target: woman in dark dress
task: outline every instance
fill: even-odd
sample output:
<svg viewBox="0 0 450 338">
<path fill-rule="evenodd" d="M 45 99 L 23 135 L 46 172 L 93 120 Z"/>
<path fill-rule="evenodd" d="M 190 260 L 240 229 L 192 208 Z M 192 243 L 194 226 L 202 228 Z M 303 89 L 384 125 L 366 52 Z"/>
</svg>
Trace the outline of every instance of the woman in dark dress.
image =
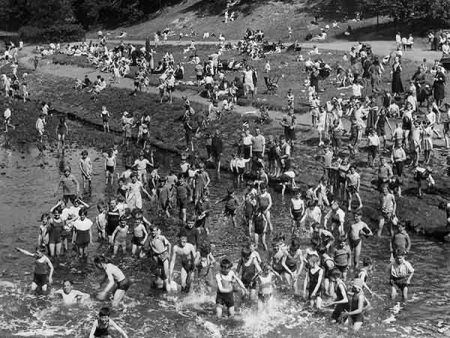
<svg viewBox="0 0 450 338">
<path fill-rule="evenodd" d="M 445 85 L 446 79 L 441 66 L 439 66 L 436 74 L 434 80 L 433 87 L 434 97 L 436 101 L 437 106 L 439 106 L 442 104 L 443 100 L 445 97 Z"/>
<path fill-rule="evenodd" d="M 392 68 L 392 94 L 397 95 L 403 92 L 405 92 L 404 91 L 401 79 L 401 74 L 402 68 L 401 66 L 399 56 L 395 57 L 394 62 Z"/>
</svg>

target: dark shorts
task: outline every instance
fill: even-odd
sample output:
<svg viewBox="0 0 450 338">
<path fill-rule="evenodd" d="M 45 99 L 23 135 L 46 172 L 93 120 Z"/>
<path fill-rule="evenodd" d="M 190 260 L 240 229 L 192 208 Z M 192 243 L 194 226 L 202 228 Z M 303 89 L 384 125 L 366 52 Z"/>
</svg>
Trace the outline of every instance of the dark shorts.
<svg viewBox="0 0 450 338">
<path fill-rule="evenodd" d="M 252 153 L 253 156 L 259 158 L 257 159 L 261 159 L 263 158 L 262 153 L 262 151 L 253 151 L 253 155 Z"/>
<path fill-rule="evenodd" d="M 129 282 L 128 278 L 124 278 L 126 279 L 121 280 L 123 281 L 117 282 L 117 290 L 121 290 L 126 291 L 129 289 L 130 285 L 130 280 Z"/>
<path fill-rule="evenodd" d="M 132 240 L 132 244 L 136 245 L 137 246 L 142 246 L 144 245 L 140 243 L 143 241 L 144 237 L 137 237 L 133 236 Z"/>
<path fill-rule="evenodd" d="M 391 286 L 397 287 L 402 291 L 408 286 L 407 283 L 407 277 L 395 277 L 391 276 L 390 281 Z"/>
<path fill-rule="evenodd" d="M 188 199 L 186 198 L 181 198 L 183 199 L 178 199 L 178 204 L 180 209 L 187 209 L 188 203 Z"/>
<path fill-rule="evenodd" d="M 224 306 L 228 308 L 234 307 L 234 296 L 233 292 L 225 293 L 217 292 L 216 300 L 216 304 Z"/>
<path fill-rule="evenodd" d="M 260 235 L 265 233 L 265 227 L 266 227 L 264 223 L 266 222 L 259 222 L 254 224 L 254 230 L 255 234 L 256 234 Z"/>
<path fill-rule="evenodd" d="M 294 211 L 296 210 L 292 211 L 293 218 L 296 222 L 297 221 L 301 220 L 302 214 L 302 212 L 300 211 Z"/>
<path fill-rule="evenodd" d="M 361 313 L 358 314 L 350 316 L 351 319 L 353 323 L 360 322 L 364 322 L 364 315 Z"/>
<path fill-rule="evenodd" d="M 63 195 L 63 199 L 64 203 L 68 204 L 69 199 L 72 204 L 73 204 L 76 199 L 76 195 L 74 194 L 69 194 L 67 195 Z"/>
<path fill-rule="evenodd" d="M 235 216 L 236 214 L 236 209 L 233 209 L 225 208 L 224 213 L 227 216 Z"/>
<path fill-rule="evenodd" d="M 344 318 L 342 317 L 342 313 L 345 311 L 349 311 L 349 305 L 348 303 L 346 304 L 337 304 L 332 314 L 331 318 L 334 320 L 338 323 L 342 323 L 344 322 Z"/>
<path fill-rule="evenodd" d="M 35 272 L 34 276 L 33 281 L 38 287 L 41 287 L 48 284 L 48 275 L 46 274 L 36 274 Z"/>
<path fill-rule="evenodd" d="M 351 249 L 355 249 L 361 242 L 361 238 L 355 239 L 353 239 L 349 238 L 349 244 Z"/>
<path fill-rule="evenodd" d="M 347 272 L 349 268 L 348 265 L 341 266 L 337 265 L 335 267 L 344 274 L 345 273 Z"/>
<path fill-rule="evenodd" d="M 199 81 L 201 81 L 203 79 L 203 75 L 196 75 L 196 79 Z"/>
<path fill-rule="evenodd" d="M 159 254 L 156 254 L 155 256 L 157 260 L 158 264 L 163 265 L 166 260 L 169 260 L 169 256 L 170 256 L 168 251 L 167 250 Z"/>
<path fill-rule="evenodd" d="M 249 159 L 250 157 L 250 148 L 251 150 L 250 146 L 248 146 L 244 145 L 243 148 L 243 155 L 244 159 Z"/>
<path fill-rule="evenodd" d="M 107 171 L 112 174 L 114 173 L 114 168 L 115 170 L 114 166 L 106 166 L 106 171 Z"/>
<path fill-rule="evenodd" d="M 357 193 L 357 189 L 356 186 L 350 185 L 348 186 L 347 187 L 347 191 L 349 194 L 353 194 Z"/>
</svg>

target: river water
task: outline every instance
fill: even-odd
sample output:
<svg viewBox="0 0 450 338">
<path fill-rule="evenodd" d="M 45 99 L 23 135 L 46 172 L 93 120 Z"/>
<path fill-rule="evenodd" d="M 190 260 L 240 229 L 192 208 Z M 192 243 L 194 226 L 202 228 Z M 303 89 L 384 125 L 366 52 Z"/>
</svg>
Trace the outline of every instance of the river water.
<svg viewBox="0 0 450 338">
<path fill-rule="evenodd" d="M 32 250 L 36 245 L 40 215 L 57 202 L 53 194 L 59 175 L 60 155 L 49 152 L 41 158 L 34 145 L 22 153 L 5 149 L 0 149 L 0 270 L 0 337 L 87 337 L 92 323 L 102 303 L 95 301 L 69 308 L 65 307 L 53 296 L 36 296 L 30 293 L 29 288 L 32 279 L 33 259 L 19 254 L 13 248 L 17 246 Z M 288 290 L 280 291 L 269 310 L 262 314 L 245 305 L 238 308 L 236 319 L 214 319 L 214 294 L 196 293 L 189 296 L 164 294 L 151 288 L 152 275 L 147 259 L 137 262 L 129 257 L 123 257 L 117 263 L 135 280 L 124 301 L 124 308 L 113 312 L 112 317 L 132 337 L 344 337 L 353 335 L 346 329 L 329 323 L 330 312 L 311 312 L 305 306 L 304 301 L 293 298 Z M 409 302 L 401 305 L 388 299 L 389 288 L 387 271 L 388 244 L 387 237 L 381 240 L 369 239 L 364 242 L 362 256 L 369 255 L 375 260 L 375 271 L 370 284 L 382 299 L 371 297 L 373 309 L 368 312 L 361 334 L 366 337 L 429 337 L 450 336 L 450 294 L 450 245 L 418 237 L 413 237 L 412 253 L 409 258 L 416 270 L 412 283 Z M 60 288 L 64 278 L 73 279 L 76 289 L 93 294 L 101 276 L 89 263 L 78 263 L 71 252 L 67 257 L 54 262 L 56 269 L 53 288 Z M 216 257 L 227 255 L 237 262 L 239 250 L 245 238 L 243 229 L 235 230 L 221 217 L 221 206 L 217 205 L 211 221 L 213 253 Z M 87 216 L 93 220 L 96 215 L 96 203 L 105 197 L 102 155 L 95 149 L 88 149 L 94 165 L 93 196 L 86 201 L 92 205 Z M 274 192 L 273 218 L 275 229 L 289 234 L 290 221 L 287 216 L 289 196 L 283 200 L 279 194 Z M 210 172 L 212 180 L 211 201 L 221 198 L 232 181 L 226 172 L 219 178 L 214 172 Z M 178 168 L 177 160 L 169 154 L 156 153 L 157 160 L 163 167 L 162 173 L 166 173 L 170 167 Z M 77 168 L 80 150 L 68 148 L 64 159 L 71 163 L 72 168 Z M 175 234 L 174 222 L 159 221 L 164 233 Z M 89 247 L 90 256 L 103 250 L 95 244 Z M 305 248 L 308 244 L 306 238 L 302 243 Z M 76 176 L 80 178 L 79 171 L 74 169 Z"/>
</svg>

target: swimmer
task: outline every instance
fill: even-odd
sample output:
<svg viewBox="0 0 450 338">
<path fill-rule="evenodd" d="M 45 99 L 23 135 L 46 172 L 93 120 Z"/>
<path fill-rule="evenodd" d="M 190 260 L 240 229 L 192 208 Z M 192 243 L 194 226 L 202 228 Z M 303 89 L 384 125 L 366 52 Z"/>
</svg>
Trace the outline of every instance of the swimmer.
<svg viewBox="0 0 450 338">
<path fill-rule="evenodd" d="M 244 294 L 247 294 L 247 291 L 244 285 L 238 276 L 231 270 L 232 264 L 227 258 L 223 258 L 220 264 L 220 272 L 216 274 L 217 289 L 216 304 L 216 314 L 218 318 L 222 317 L 223 307 L 227 309 L 230 317 L 234 317 L 234 292 L 233 283 L 237 283 L 242 289 Z"/>
<path fill-rule="evenodd" d="M 251 223 L 253 225 L 254 235 L 254 241 L 257 246 L 259 245 L 259 240 L 261 237 L 261 242 L 265 251 L 269 250 L 268 249 L 266 242 L 267 224 L 267 222 L 261 209 L 259 209 L 253 213 L 253 215 Z"/>
<path fill-rule="evenodd" d="M 347 245 L 346 240 L 347 240 L 346 236 L 341 236 L 338 240 L 337 245 L 334 249 L 333 256 L 336 268 L 341 271 L 344 280 L 346 280 L 347 274 L 351 261 L 351 251 L 349 246 Z"/>
<path fill-rule="evenodd" d="M 31 286 L 31 290 L 34 291 L 38 290 L 39 287 L 43 293 L 48 292 L 48 287 L 52 284 L 53 280 L 52 279 L 54 271 L 53 265 L 48 257 L 44 255 L 45 248 L 36 248 L 35 254 L 20 248 L 16 248 L 16 250 L 28 256 L 34 257 L 35 259 L 34 277 Z"/>
<path fill-rule="evenodd" d="M 290 210 L 290 214 L 292 221 L 292 232 L 294 233 L 300 230 L 300 222 L 305 212 L 305 204 L 302 198 L 302 194 L 300 189 L 299 188 L 296 192 L 295 196 L 291 200 Z"/>
<path fill-rule="evenodd" d="M 38 247 L 42 247 L 48 249 L 49 243 L 49 230 L 51 217 L 49 213 L 44 213 L 41 217 L 41 223 L 39 228 L 38 243 Z"/>
<path fill-rule="evenodd" d="M 321 296 L 321 287 L 324 273 L 323 269 L 319 266 L 320 258 L 316 255 L 312 255 L 308 257 L 309 270 L 308 268 L 304 282 L 303 295 L 304 299 L 308 295 L 309 302 L 311 307 L 321 308 L 322 299 Z"/>
<path fill-rule="evenodd" d="M 282 266 L 284 267 L 284 271 L 282 275 L 286 280 L 287 284 L 293 287 L 294 293 L 295 295 L 299 294 L 298 278 L 303 269 L 304 260 L 302 252 L 300 248 L 300 240 L 296 237 L 292 237 L 291 244 L 282 259 Z"/>
<path fill-rule="evenodd" d="M 367 284 L 368 276 L 372 273 L 373 267 L 372 259 L 369 257 L 365 257 L 363 260 L 363 266 L 360 270 L 357 276 L 357 278 L 362 280 L 364 283 L 364 287 L 371 295 L 375 295 L 380 298 L 380 297 L 373 292 L 368 286 Z"/>
<path fill-rule="evenodd" d="M 261 268 L 263 270 L 257 276 L 256 281 L 256 285 L 258 292 L 258 311 L 262 311 L 266 305 L 272 297 L 275 284 L 275 277 L 281 279 L 280 275 L 271 269 L 270 264 L 264 263 Z"/>
<path fill-rule="evenodd" d="M 116 169 L 117 164 L 116 155 L 115 155 L 113 150 L 111 149 L 107 151 L 108 152 L 104 155 L 105 159 L 105 184 L 108 185 L 109 183 L 113 186 L 115 167 Z"/>
<path fill-rule="evenodd" d="M 95 223 L 97 228 L 98 234 L 98 241 L 102 243 L 107 241 L 106 228 L 108 221 L 107 217 L 108 211 L 108 207 L 103 202 L 99 202 L 97 206 L 98 212 L 99 212 L 95 219 Z"/>
<path fill-rule="evenodd" d="M 329 219 L 331 219 L 331 231 L 334 235 L 338 234 L 340 235 L 344 235 L 345 212 L 340 208 L 338 201 L 333 201 L 331 205 L 331 210 L 325 215 L 323 224 L 325 229 L 327 229 L 327 224 Z"/>
<path fill-rule="evenodd" d="M 408 287 L 412 278 L 414 273 L 414 269 L 410 263 L 405 260 L 405 253 L 399 250 L 395 254 L 395 261 L 389 265 L 390 274 L 391 294 L 391 298 L 395 299 L 397 295 L 397 288 L 401 291 L 403 300 L 407 300 L 408 296 Z"/>
<path fill-rule="evenodd" d="M 256 295 L 256 280 L 257 274 L 261 273 L 261 268 L 257 259 L 253 255 L 252 257 L 252 252 L 248 246 L 243 246 L 241 253 L 241 258 L 238 264 L 236 271 L 241 273 L 241 280 L 248 291 L 250 295 L 250 298 L 254 298 Z"/>
<path fill-rule="evenodd" d="M 63 193 L 63 200 L 66 205 L 70 199 L 73 205 L 77 195 L 79 195 L 80 189 L 78 181 L 75 177 L 71 172 L 71 168 L 69 166 L 65 166 L 63 170 L 63 174 L 60 178 L 54 194 L 55 197 L 60 187 L 62 187 Z"/>
<path fill-rule="evenodd" d="M 402 223 L 398 223 L 396 233 L 394 234 L 390 243 L 391 249 L 391 254 L 395 253 L 398 249 L 399 250 L 406 253 L 407 255 L 410 251 L 411 247 L 411 241 L 409 236 L 405 229 L 405 225 Z"/>
<path fill-rule="evenodd" d="M 230 217 L 232 222 L 233 227 L 236 228 L 237 226 L 236 222 L 236 218 L 237 208 L 239 207 L 239 203 L 233 189 L 228 189 L 227 194 L 227 196 L 220 200 L 215 203 L 216 206 L 218 203 L 225 202 L 224 215 L 226 217 Z"/>
<path fill-rule="evenodd" d="M 133 230 L 132 249 L 132 255 L 139 257 L 142 252 L 144 245 L 148 237 L 148 232 L 147 232 L 145 224 L 144 224 L 142 212 L 138 212 L 140 213 L 135 213 L 135 225 Z"/>
<path fill-rule="evenodd" d="M 195 269 L 195 264 L 197 253 L 194 245 L 188 242 L 188 237 L 184 229 L 182 229 L 178 236 L 179 240 L 177 244 L 175 244 L 172 251 L 172 255 L 170 263 L 169 278 L 169 286 L 171 283 L 174 269 L 177 257 L 180 257 L 181 261 L 181 283 L 182 291 L 189 292 L 191 285 L 194 281 Z"/>
<path fill-rule="evenodd" d="M 73 289 L 73 283 L 69 280 L 65 280 L 63 283 L 63 288 L 56 291 L 55 290 L 55 294 L 60 295 L 64 304 L 67 305 L 73 305 L 79 303 L 81 303 L 86 300 L 90 298 L 90 295 Z"/>
<path fill-rule="evenodd" d="M 119 222 L 119 226 L 115 229 L 112 235 L 112 241 L 109 243 L 114 246 L 113 251 L 113 256 L 112 254 L 113 259 L 117 254 L 120 246 L 122 249 L 123 255 L 127 254 L 126 253 L 126 243 L 129 227 L 127 223 L 128 217 L 124 215 L 120 217 Z"/>
<path fill-rule="evenodd" d="M 87 246 L 92 243 L 92 228 L 93 222 L 87 218 L 87 208 L 81 208 L 79 212 L 79 218 L 73 224 L 73 229 L 75 230 L 73 236 L 72 244 L 76 246 L 79 250 L 79 254 L 81 258 L 86 257 L 87 259 Z"/>
<path fill-rule="evenodd" d="M 349 316 L 351 320 L 351 325 L 354 331 L 359 331 L 364 321 L 364 316 L 363 312 L 370 307 L 370 303 L 365 296 L 363 290 L 363 282 L 359 279 L 354 279 L 352 289 L 353 295 L 349 302 L 350 307 L 350 311 L 345 311 L 341 314 L 345 320 Z"/>
<path fill-rule="evenodd" d="M 267 186 L 263 183 L 260 188 L 261 192 L 257 199 L 259 208 L 260 208 L 266 220 L 269 227 L 269 231 L 273 233 L 273 226 L 271 222 L 271 219 L 270 214 L 271 216 L 270 210 L 272 206 L 272 198 L 270 194 L 267 190 Z"/>
<path fill-rule="evenodd" d="M 343 316 L 343 311 L 349 311 L 349 303 L 347 291 L 347 287 L 342 279 L 342 273 L 337 269 L 333 269 L 330 275 L 330 279 L 335 286 L 334 294 L 335 292 L 336 298 L 332 302 L 326 305 L 327 307 L 331 306 L 335 306 L 332 315 L 332 320 L 337 323 L 343 323 L 347 320 Z"/>
<path fill-rule="evenodd" d="M 83 190 L 85 190 L 87 185 L 87 187 L 89 195 L 91 195 L 92 190 L 91 183 L 92 185 L 92 180 L 93 170 L 92 163 L 89 157 L 88 158 L 88 153 L 85 149 L 81 153 L 81 157 L 79 165 L 81 171 L 82 177 L 83 186 Z"/>
<path fill-rule="evenodd" d="M 153 258 L 158 265 L 159 269 L 162 269 L 160 276 L 163 280 L 166 290 L 169 291 L 169 284 L 170 268 L 169 261 L 171 250 L 171 245 L 169 241 L 161 234 L 161 230 L 157 226 L 153 226 L 150 231 L 151 235 L 150 245 L 153 254 Z"/>
<path fill-rule="evenodd" d="M 362 244 L 362 240 L 361 235 L 366 236 L 370 236 L 374 235 L 366 223 L 362 221 L 362 213 L 358 210 L 355 214 L 354 219 L 355 217 L 355 222 L 350 227 L 349 236 L 349 240 L 350 248 L 353 254 L 353 263 L 356 270 L 359 265 L 359 260 L 361 252 Z"/>
<path fill-rule="evenodd" d="M 111 263 L 107 262 L 106 258 L 102 256 L 98 256 L 94 258 L 94 263 L 97 268 L 105 272 L 105 281 L 107 278 L 108 283 L 104 289 L 97 294 L 97 298 L 100 300 L 105 300 L 106 296 L 110 292 L 116 287 L 113 297 L 112 306 L 117 307 L 124 297 L 126 292 L 130 286 L 130 282 L 123 272 L 115 265 Z"/>
<path fill-rule="evenodd" d="M 100 310 L 98 318 L 94 321 L 89 337 L 90 338 L 100 337 L 107 338 L 111 337 L 109 333 L 109 328 L 111 327 L 121 334 L 123 338 L 128 338 L 128 337 L 124 330 L 117 325 L 110 317 L 110 309 L 107 307 L 105 307 Z"/>
</svg>

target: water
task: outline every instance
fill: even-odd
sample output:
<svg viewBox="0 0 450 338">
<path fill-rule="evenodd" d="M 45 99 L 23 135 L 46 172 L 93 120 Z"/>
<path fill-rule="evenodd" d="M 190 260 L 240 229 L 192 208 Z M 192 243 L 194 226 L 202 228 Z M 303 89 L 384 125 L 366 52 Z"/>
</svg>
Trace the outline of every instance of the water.
<svg viewBox="0 0 450 338">
<path fill-rule="evenodd" d="M 59 157 L 53 153 L 48 153 L 40 159 L 38 150 L 33 145 L 22 153 L 0 149 L 0 212 L 2 223 L 0 227 L 0 300 L 4 306 L 0 309 L 0 337 L 80 337 L 87 336 L 102 302 L 94 301 L 68 308 L 62 305 L 55 296 L 43 297 L 30 294 L 29 287 L 32 279 L 33 259 L 21 255 L 13 249 L 17 246 L 32 250 L 36 244 L 40 215 L 57 202 L 53 194 L 59 177 Z M 344 337 L 352 335 L 347 329 L 329 323 L 330 311 L 314 312 L 308 311 L 303 300 L 292 298 L 290 290 L 281 290 L 276 296 L 268 311 L 262 314 L 245 304 L 238 308 L 236 319 L 214 319 L 214 294 L 196 292 L 193 296 L 167 295 L 151 288 L 152 274 L 148 260 L 136 262 L 129 256 L 119 260 L 119 264 L 134 281 L 125 299 L 123 308 L 113 312 L 112 318 L 132 337 Z M 416 269 L 410 293 L 411 300 L 404 304 L 398 304 L 389 300 L 388 276 L 386 272 L 388 244 L 386 239 L 381 240 L 369 239 L 364 242 L 362 255 L 370 255 L 375 261 L 375 272 L 370 285 L 383 299 L 371 298 L 373 308 L 367 315 L 361 334 L 366 337 L 406 337 L 443 336 L 450 333 L 449 306 L 450 268 L 450 246 L 418 237 L 413 237 L 412 254 L 408 257 Z M 61 288 L 63 278 L 73 279 L 75 289 L 93 294 L 102 275 L 88 263 L 78 263 L 70 251 L 68 257 L 55 261 L 54 289 Z M 237 262 L 240 247 L 245 238 L 244 231 L 238 232 L 220 216 L 222 206 L 218 205 L 214 211 L 211 224 L 215 256 L 227 255 Z M 88 215 L 92 220 L 96 214 L 95 202 L 105 197 L 103 170 L 103 161 L 100 154 L 94 149 L 88 149 L 94 165 L 93 197 L 86 201 L 92 205 Z M 290 221 L 287 216 L 289 197 L 284 200 L 275 192 L 273 218 L 276 229 L 289 233 Z M 212 171 L 211 198 L 212 202 L 223 196 L 232 179 L 225 173 L 220 178 Z M 157 154 L 158 161 L 163 164 L 163 174 L 172 166 L 176 168 L 178 161 L 166 154 Z M 67 149 L 66 156 L 79 179 L 77 165 L 80 150 Z M 105 250 L 96 244 L 89 247 L 90 256 Z M 163 223 L 163 233 L 175 234 L 177 230 Z M 309 242 L 305 239 L 303 243 L 305 247 Z"/>
</svg>

